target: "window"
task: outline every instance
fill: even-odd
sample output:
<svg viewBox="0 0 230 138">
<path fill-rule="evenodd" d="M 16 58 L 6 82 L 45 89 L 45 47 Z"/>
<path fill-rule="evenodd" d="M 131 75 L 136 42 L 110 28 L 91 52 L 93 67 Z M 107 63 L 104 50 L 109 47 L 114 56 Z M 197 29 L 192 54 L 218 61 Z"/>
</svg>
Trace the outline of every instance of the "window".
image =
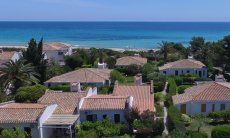
<svg viewBox="0 0 230 138">
<path fill-rule="evenodd" d="M 182 114 L 186 114 L 186 104 L 181 104 L 181 106 L 180 110 Z"/>
<path fill-rule="evenodd" d="M 175 75 L 178 75 L 178 70 L 175 70 Z"/>
<path fill-rule="evenodd" d="M 93 116 L 91 115 L 87 115 L 86 118 L 87 121 L 93 121 Z"/>
<path fill-rule="evenodd" d="M 199 71 L 199 76 L 202 77 L 202 73 L 203 72 Z"/>
<path fill-rule="evenodd" d="M 206 112 L 206 104 L 201 104 L 201 112 Z"/>
<path fill-rule="evenodd" d="M 195 72 L 197 75 L 197 70 Z"/>
<path fill-rule="evenodd" d="M 120 123 L 120 114 L 114 114 L 114 122 L 116 123 Z"/>
<path fill-rule="evenodd" d="M 166 74 L 166 71 L 163 71 L 164 74 Z"/>
<path fill-rule="evenodd" d="M 183 75 L 183 71 L 182 69 L 182 73 Z"/>
<path fill-rule="evenodd" d="M 59 55 L 63 55 L 63 52 L 59 51 L 58 54 Z"/>
<path fill-rule="evenodd" d="M 225 104 L 221 104 L 220 107 L 221 112 L 222 111 L 225 110 Z"/>
<path fill-rule="evenodd" d="M 97 115 L 95 114 L 91 114 L 93 115 L 87 115 L 86 118 L 87 121 L 94 121 L 92 122 L 97 121 Z"/>
<path fill-rule="evenodd" d="M 29 127 L 24 127 L 24 131 L 30 136 L 31 136 L 31 128 Z"/>
<path fill-rule="evenodd" d="M 190 73 L 189 69 L 188 71 L 187 69 L 187 73 Z"/>
<path fill-rule="evenodd" d="M 106 119 L 107 115 L 105 113 L 103 116 L 103 119 Z"/>
<path fill-rule="evenodd" d="M 215 104 L 212 104 L 212 112 L 216 111 L 215 110 Z"/>
</svg>

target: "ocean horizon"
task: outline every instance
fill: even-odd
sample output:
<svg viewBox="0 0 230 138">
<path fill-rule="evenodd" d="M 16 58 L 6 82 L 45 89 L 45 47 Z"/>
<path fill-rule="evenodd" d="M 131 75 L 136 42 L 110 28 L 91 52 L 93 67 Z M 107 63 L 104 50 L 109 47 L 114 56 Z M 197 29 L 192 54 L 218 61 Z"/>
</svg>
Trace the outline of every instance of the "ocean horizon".
<svg viewBox="0 0 230 138">
<path fill-rule="evenodd" d="M 50 42 L 55 41 L 67 43 L 77 47 L 90 48 L 88 47 L 105 48 L 119 48 L 124 49 L 128 48 L 133 49 L 151 49 L 158 48 L 158 44 L 162 41 L 168 41 L 177 43 L 181 43 L 185 46 L 188 46 L 190 41 L 192 37 L 196 36 L 200 36 L 204 37 L 208 41 L 216 41 L 221 39 L 225 36 L 230 34 L 230 22 L 116 22 L 88 21 L 90 22 L 81 21 L 77 22 L 73 21 L 66 22 L 68 21 L 0 21 L 0 46 L 16 45 L 20 45 L 25 46 L 30 39 L 33 38 L 39 40 L 43 37 L 45 42 Z"/>
</svg>

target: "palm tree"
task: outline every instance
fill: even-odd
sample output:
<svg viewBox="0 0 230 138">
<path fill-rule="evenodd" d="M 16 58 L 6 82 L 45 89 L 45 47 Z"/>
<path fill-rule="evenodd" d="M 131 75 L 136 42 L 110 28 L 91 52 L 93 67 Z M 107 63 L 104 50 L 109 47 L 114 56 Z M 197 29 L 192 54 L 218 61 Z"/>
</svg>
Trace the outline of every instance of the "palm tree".
<svg viewBox="0 0 230 138">
<path fill-rule="evenodd" d="M 160 52 L 163 53 L 164 57 L 164 61 L 166 64 L 168 56 L 169 44 L 167 41 L 163 41 L 160 43 L 157 44 L 160 46 Z"/>
<path fill-rule="evenodd" d="M 38 83 L 40 81 L 36 78 L 39 77 L 39 73 L 38 75 L 34 70 L 34 67 L 29 64 L 25 64 L 25 60 L 19 60 L 15 62 L 11 60 L 10 61 L 3 64 L 3 67 L 0 68 L 0 83 L 3 84 L 4 91 L 8 90 L 10 89 L 12 93 L 15 93 L 18 88 L 24 85 L 26 85 L 34 83 Z"/>
</svg>

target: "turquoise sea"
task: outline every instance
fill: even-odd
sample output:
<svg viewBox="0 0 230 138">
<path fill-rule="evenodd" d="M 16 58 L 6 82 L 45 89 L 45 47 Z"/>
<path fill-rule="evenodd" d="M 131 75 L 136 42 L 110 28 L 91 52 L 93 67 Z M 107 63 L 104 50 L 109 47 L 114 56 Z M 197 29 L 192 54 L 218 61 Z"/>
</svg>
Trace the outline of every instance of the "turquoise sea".
<svg viewBox="0 0 230 138">
<path fill-rule="evenodd" d="M 171 41 L 181 43 L 183 43 L 186 47 L 193 36 L 203 36 L 206 40 L 211 41 L 215 41 L 222 38 L 226 35 L 230 35 L 230 23 L 226 22 L 0 22 L 0 45 L 25 45 L 29 39 L 33 37 L 37 39 L 43 37 L 46 42 L 53 41 L 59 41 L 69 43 L 76 46 L 83 47 L 118 48 L 126 48 L 149 49 L 156 48 L 159 46 L 157 44 L 162 41 Z"/>
</svg>

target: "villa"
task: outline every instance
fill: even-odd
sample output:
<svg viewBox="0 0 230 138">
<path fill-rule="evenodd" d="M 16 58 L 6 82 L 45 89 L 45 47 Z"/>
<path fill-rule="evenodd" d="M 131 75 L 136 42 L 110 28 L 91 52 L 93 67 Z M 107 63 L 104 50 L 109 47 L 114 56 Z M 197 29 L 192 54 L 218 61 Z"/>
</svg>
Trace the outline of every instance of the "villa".
<svg viewBox="0 0 230 138">
<path fill-rule="evenodd" d="M 160 67 L 159 66 L 159 70 L 162 74 L 169 75 L 177 75 L 190 74 L 194 74 L 199 76 L 203 78 L 207 78 L 208 73 L 207 72 L 207 67 L 201 62 L 191 58 L 187 58 L 189 59 L 184 59 L 173 62 L 168 63 Z"/>
<path fill-rule="evenodd" d="M 181 113 L 190 115 L 203 114 L 207 115 L 208 113 L 216 111 L 226 110 L 230 110 L 230 83 L 226 82 L 210 82 L 212 83 L 199 84 L 201 85 L 194 86 L 185 90 L 185 93 L 173 96 L 172 95 L 173 103 L 181 112 Z"/>
<path fill-rule="evenodd" d="M 98 87 L 105 85 L 109 85 L 110 83 L 110 74 L 111 70 L 107 69 L 88 68 L 87 68 L 83 68 L 70 72 L 66 73 L 59 76 L 54 77 L 45 82 L 45 86 L 49 87 L 52 86 L 60 84 L 70 84 L 71 87 L 74 84 L 79 83 L 82 85 L 89 85 L 93 86 Z"/>
<path fill-rule="evenodd" d="M 151 85 L 122 85 L 116 84 L 114 88 L 114 90 L 112 94 L 108 95 L 96 95 L 90 96 L 86 98 L 83 98 L 83 103 L 81 107 L 80 108 L 80 120 L 81 122 L 88 121 L 93 121 L 102 120 L 107 117 L 113 122 L 118 123 L 126 123 L 125 115 L 133 108 L 137 108 L 140 113 L 142 113 L 147 110 L 151 111 L 155 111 L 154 108 L 154 98 L 151 94 Z"/>
<path fill-rule="evenodd" d="M 134 64 L 140 66 L 142 66 L 147 63 L 147 58 L 140 57 L 140 56 L 141 55 L 137 54 L 133 56 L 128 56 L 122 57 L 117 59 L 116 64 L 117 67 L 123 67 L 128 66 Z"/>
<path fill-rule="evenodd" d="M 53 62 L 51 61 L 58 63 L 60 65 L 65 65 L 64 58 L 64 56 L 68 55 L 72 55 L 72 49 L 71 45 L 65 43 L 55 42 L 52 42 L 44 44 L 43 51 L 43 52 L 45 55 L 45 59 L 48 59 L 49 62 Z"/>
</svg>

